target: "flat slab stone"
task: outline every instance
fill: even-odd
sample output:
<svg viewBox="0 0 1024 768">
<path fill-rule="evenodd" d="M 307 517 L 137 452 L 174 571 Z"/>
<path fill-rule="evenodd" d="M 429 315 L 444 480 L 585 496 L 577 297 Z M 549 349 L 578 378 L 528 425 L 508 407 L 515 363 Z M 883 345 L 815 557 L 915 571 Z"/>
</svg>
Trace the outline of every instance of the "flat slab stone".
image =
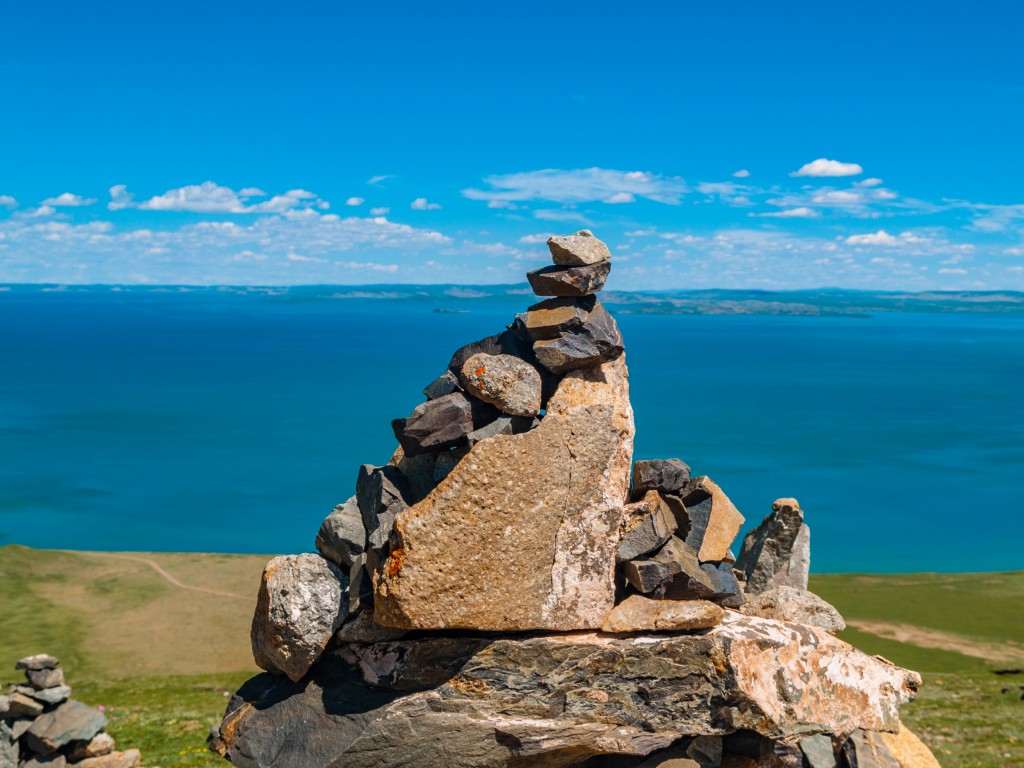
<svg viewBox="0 0 1024 768">
<path fill-rule="evenodd" d="M 44 756 L 51 754 L 73 741 L 89 741 L 107 726 L 107 720 L 102 712 L 79 701 L 69 700 L 53 710 L 38 717 L 21 738 L 35 752 Z"/>
<path fill-rule="evenodd" d="M 112 752 L 108 754 L 95 757 L 87 758 L 78 763 L 74 764 L 79 768 L 139 768 L 141 761 L 141 752 L 137 749 L 131 749 L 121 752 Z"/>
<path fill-rule="evenodd" d="M 47 654 L 38 654 L 30 656 L 17 660 L 15 667 L 18 670 L 40 670 L 56 668 L 60 663 L 59 659 Z"/>
<path fill-rule="evenodd" d="M 498 414 L 493 407 L 458 391 L 419 404 L 408 418 L 392 420 L 392 429 L 406 456 L 410 457 L 425 453 L 446 449 L 465 443 L 467 435 L 475 429 L 491 421 Z"/>
<path fill-rule="evenodd" d="M 723 620 L 724 612 L 722 608 L 710 602 L 699 600 L 655 600 L 638 595 L 634 595 L 627 598 L 615 607 L 602 625 L 602 631 L 612 633 L 679 631 L 706 629 L 717 625 Z"/>
<path fill-rule="evenodd" d="M 583 296 L 597 293 L 603 288 L 611 268 L 611 262 L 607 260 L 581 266 L 551 266 L 527 272 L 528 280 L 535 294 L 542 296 Z"/>
<path fill-rule="evenodd" d="M 819 733 L 847 733 L 857 728 L 896 729 L 900 705 L 912 699 L 921 678 L 861 652 L 822 631 L 727 612 L 721 625 L 697 634 L 621 636 L 584 632 L 524 638 L 450 637 L 443 636 L 346 647 L 329 653 L 301 685 L 267 675 L 249 680 L 232 700 L 213 746 L 238 766 L 382 768 L 511 768 L 524 765 L 571 766 L 593 755 L 644 756 L 668 747 L 685 735 L 714 736 L 745 729 L 774 739 Z"/>
<path fill-rule="evenodd" d="M 251 630 L 251 638 L 254 660 L 258 666 L 269 671 L 284 674 L 294 681 L 302 678 L 321 654 L 334 634 L 345 620 L 348 612 L 348 575 L 320 555 L 304 554 L 296 556 L 282 556 L 271 559 L 264 570 Z"/>
<path fill-rule="evenodd" d="M 427 498 L 400 514 L 394 526 L 393 546 L 388 560 L 375 572 L 375 616 L 377 623 L 400 628 L 438 629 L 455 628 L 507 631 L 538 629 L 570 630 L 599 627 L 615 603 L 614 560 L 628 487 L 634 429 L 625 362 L 621 359 L 564 376 L 539 426 L 521 435 L 500 435 L 477 443 Z"/>
<path fill-rule="evenodd" d="M 604 261 L 610 261 L 612 256 L 606 244 L 597 238 L 588 230 L 581 230 L 571 235 L 565 236 L 554 236 L 548 239 L 547 244 L 554 264 L 562 266 L 578 266 L 592 264 Z"/>
</svg>

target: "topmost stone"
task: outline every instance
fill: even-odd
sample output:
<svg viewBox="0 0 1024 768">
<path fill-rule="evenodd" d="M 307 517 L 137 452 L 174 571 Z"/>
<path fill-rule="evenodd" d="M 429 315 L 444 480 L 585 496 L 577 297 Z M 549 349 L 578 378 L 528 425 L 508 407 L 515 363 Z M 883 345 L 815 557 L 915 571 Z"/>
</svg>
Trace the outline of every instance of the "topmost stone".
<svg viewBox="0 0 1024 768">
<path fill-rule="evenodd" d="M 47 654 L 38 654 L 26 657 L 21 659 L 16 662 L 16 669 L 36 671 L 56 668 L 60 663 L 59 659 Z"/>
<path fill-rule="evenodd" d="M 611 259 L 611 254 L 606 244 L 595 236 L 588 230 L 582 230 L 572 235 L 564 236 L 554 236 L 548 239 L 547 243 L 552 256 L 553 263 L 562 266 L 583 266 Z"/>
</svg>

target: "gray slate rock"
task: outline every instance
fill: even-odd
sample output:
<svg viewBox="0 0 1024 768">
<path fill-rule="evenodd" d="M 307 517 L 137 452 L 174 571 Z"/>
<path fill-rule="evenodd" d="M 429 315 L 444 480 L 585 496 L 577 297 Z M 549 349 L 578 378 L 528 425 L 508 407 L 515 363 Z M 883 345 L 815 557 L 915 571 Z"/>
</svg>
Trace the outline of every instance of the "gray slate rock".
<svg viewBox="0 0 1024 768">
<path fill-rule="evenodd" d="M 53 705 L 64 701 L 70 697 L 72 690 L 68 685 L 60 685 L 44 689 L 36 689 L 30 686 L 19 685 L 14 688 L 17 692 L 29 697 L 45 705 Z"/>
<path fill-rule="evenodd" d="M 831 737 L 823 734 L 819 734 L 801 738 L 798 745 L 810 768 L 837 768 L 837 763 L 834 745 Z"/>
<path fill-rule="evenodd" d="M 405 477 L 397 467 L 388 465 L 379 468 L 368 464 L 361 466 L 357 477 L 356 490 L 357 504 L 361 515 L 366 537 L 366 550 L 371 551 L 379 551 L 385 546 L 397 515 L 409 506 L 410 491 Z"/>
<path fill-rule="evenodd" d="M 832 634 L 843 631 L 847 625 L 838 610 L 821 598 L 811 592 L 786 586 L 777 586 L 753 596 L 743 607 L 743 613 L 783 621 L 793 622 L 818 627 Z"/>
<path fill-rule="evenodd" d="M 560 374 L 614 360 L 621 356 L 624 350 L 623 342 L 615 321 L 595 296 L 579 298 L 561 298 L 549 299 L 531 307 L 526 319 L 526 330 L 534 340 L 533 351 L 539 363 L 551 373 Z"/>
<path fill-rule="evenodd" d="M 633 472 L 633 488 L 635 497 L 641 497 L 649 491 L 654 490 L 669 494 L 679 495 L 690 478 L 690 467 L 684 462 L 676 458 L 665 460 L 640 460 L 635 462 Z"/>
<path fill-rule="evenodd" d="M 540 421 L 534 417 L 511 416 L 506 414 L 501 414 L 492 422 L 470 433 L 467 437 L 468 446 L 471 447 L 480 441 L 501 435 L 507 435 L 520 434 L 528 431 L 539 425 Z M 454 467 L 454 462 L 451 467 L 443 476 L 447 476 Z"/>
<path fill-rule="evenodd" d="M 7 723 L 0 719 L 0 768 L 18 768 L 19 750 L 16 739 Z"/>
<path fill-rule="evenodd" d="M 37 654 L 17 660 L 15 668 L 18 670 L 39 670 L 56 668 L 60 663 L 59 659 L 47 654 Z"/>
<path fill-rule="evenodd" d="M 43 757 L 38 755 L 34 756 L 19 764 L 21 768 L 66 768 L 67 761 L 64 755 L 57 753 Z"/>
<path fill-rule="evenodd" d="M 29 683 L 32 687 L 38 689 L 53 688 L 64 684 L 64 679 L 63 670 L 59 667 L 55 668 L 38 670 L 26 670 L 26 676 Z"/>
<path fill-rule="evenodd" d="M 606 244 L 597 238 L 588 230 L 580 230 L 572 235 L 564 236 L 552 236 L 547 242 L 554 264 L 564 266 L 580 266 L 611 260 L 612 256 Z"/>
<path fill-rule="evenodd" d="M 540 296 L 559 296 L 576 297 L 595 294 L 603 288 L 611 268 L 610 259 L 582 266 L 551 266 L 531 271 L 526 274 L 534 293 Z"/>
<path fill-rule="evenodd" d="M 79 701 L 69 700 L 59 706 L 55 709 L 38 717 L 24 734 L 22 738 L 29 748 L 40 755 L 46 756 L 55 752 L 73 741 L 89 741 L 107 726 L 107 720 L 102 712 Z"/>
<path fill-rule="evenodd" d="M 497 408 L 456 391 L 436 399 L 427 401 L 416 407 L 411 415 L 404 419 L 397 419 L 392 422 L 392 428 L 406 456 L 413 456 L 465 444 L 469 433 L 493 420 L 498 414 Z"/>
<path fill-rule="evenodd" d="M 779 499 L 773 505 L 773 512 L 765 518 L 759 526 L 748 533 L 744 539 L 736 565 L 744 574 L 747 594 L 755 595 L 776 586 L 788 586 L 806 591 L 808 582 L 810 539 L 809 529 L 803 523 L 803 513 L 794 499 Z"/>
<path fill-rule="evenodd" d="M 423 394 L 430 400 L 438 398 L 461 390 L 457 375 L 450 370 L 446 370 L 443 374 L 428 385 L 423 390 Z"/>
<path fill-rule="evenodd" d="M 515 356 L 505 354 L 497 355 L 478 353 L 467 359 L 460 373 L 460 380 L 468 392 L 479 399 L 496 407 L 502 412 L 513 416 L 532 417 L 537 415 L 541 408 L 541 377 L 535 367 Z"/>
<path fill-rule="evenodd" d="M 850 768 L 903 768 L 898 760 L 878 734 L 858 729 L 853 732 L 840 748 L 845 764 Z"/>
<path fill-rule="evenodd" d="M 43 704 L 32 697 L 27 696 L 23 693 L 16 692 L 9 696 L 7 717 L 37 717 L 43 710 Z"/>
<path fill-rule="evenodd" d="M 238 766 L 381 768 L 521 768 L 528 766 L 567 768 L 599 754 L 639 758 L 670 746 L 686 734 L 714 736 L 749 728 L 775 739 L 794 733 L 832 731 L 857 727 L 894 728 L 900 703 L 908 701 L 920 678 L 859 652 L 824 633 L 726 612 L 722 624 L 698 634 L 610 636 L 594 632 L 510 638 L 433 635 L 370 645 L 351 645 L 329 652 L 300 685 L 264 674 L 247 682 L 229 704 L 219 734 L 211 746 Z"/>
<path fill-rule="evenodd" d="M 351 568 L 365 548 L 366 533 L 361 512 L 358 504 L 357 497 L 353 496 L 344 503 L 337 506 L 324 520 L 318 532 L 315 542 L 316 549 L 330 561 L 345 569 Z"/>
<path fill-rule="evenodd" d="M 672 587 L 671 599 L 688 599 L 708 597 L 714 593 L 713 583 L 701 568 L 694 550 L 678 537 L 672 536 L 654 555 L 646 559 L 632 561 L 625 564 L 624 574 L 631 585 L 640 592 L 663 598 Z"/>
<path fill-rule="evenodd" d="M 28 729 L 34 721 L 34 718 L 30 717 L 19 717 L 17 718 L 5 720 L 10 728 L 14 739 L 19 739 Z"/>
<path fill-rule="evenodd" d="M 642 500 L 625 506 L 625 517 L 627 528 L 622 537 L 616 555 L 617 563 L 636 559 L 660 548 L 671 538 L 677 527 L 675 518 L 668 506 L 656 491 L 650 491 Z"/>
<path fill-rule="evenodd" d="M 348 575 L 332 563 L 319 555 L 303 554 L 296 556 L 283 556 L 272 559 L 264 570 L 251 630 L 252 649 L 256 664 L 266 670 L 285 674 L 292 680 L 300 680 L 320 656 L 334 634 L 348 615 Z"/>
</svg>

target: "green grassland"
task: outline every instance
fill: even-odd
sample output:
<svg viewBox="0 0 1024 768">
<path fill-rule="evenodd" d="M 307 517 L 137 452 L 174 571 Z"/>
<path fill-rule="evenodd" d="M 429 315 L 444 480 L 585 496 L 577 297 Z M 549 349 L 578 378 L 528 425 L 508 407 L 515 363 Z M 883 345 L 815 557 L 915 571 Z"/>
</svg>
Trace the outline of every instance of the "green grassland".
<svg viewBox="0 0 1024 768">
<path fill-rule="evenodd" d="M 15 682 L 14 661 L 29 653 L 48 652 L 61 657 L 76 698 L 104 708 L 110 720 L 109 730 L 122 747 L 139 747 L 146 767 L 224 766 L 220 758 L 206 752 L 205 741 L 210 726 L 220 721 L 229 693 L 255 671 L 249 650 L 248 629 L 264 556 L 160 553 L 73 553 L 0 546 L 0 682 Z M 1024 767 L 1024 675 L 997 675 L 991 670 L 1024 667 L 1024 572 L 979 574 L 821 575 L 812 577 L 811 588 L 838 607 L 852 626 L 842 636 L 864 650 L 921 672 L 926 681 L 919 699 L 904 709 L 904 719 L 931 747 L 946 768 Z"/>
</svg>

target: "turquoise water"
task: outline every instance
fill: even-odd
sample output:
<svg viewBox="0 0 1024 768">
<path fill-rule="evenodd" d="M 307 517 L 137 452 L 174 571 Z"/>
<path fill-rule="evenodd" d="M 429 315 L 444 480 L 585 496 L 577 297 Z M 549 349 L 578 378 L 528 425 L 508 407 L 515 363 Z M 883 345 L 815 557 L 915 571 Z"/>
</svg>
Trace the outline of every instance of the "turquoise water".
<svg viewBox="0 0 1024 768">
<path fill-rule="evenodd" d="M 271 553 L 309 550 L 322 516 L 351 493 L 359 463 L 385 463 L 394 448 L 389 419 L 407 414 L 422 398 L 420 388 L 442 371 L 455 347 L 500 330 L 529 301 L 474 303 L 467 314 L 435 314 L 432 303 L 351 299 L 299 301 L 227 294 L 0 292 L 0 542 L 51 548 L 214 551 Z M 637 428 L 636 457 L 680 457 L 719 482 L 752 523 L 760 520 L 778 495 L 800 498 L 812 530 L 812 568 L 816 571 L 961 571 L 1023 568 L 1019 545 L 1024 533 L 1024 318 L 1018 316 L 892 313 L 860 318 L 745 316 L 618 316 L 627 347 Z"/>
</svg>

